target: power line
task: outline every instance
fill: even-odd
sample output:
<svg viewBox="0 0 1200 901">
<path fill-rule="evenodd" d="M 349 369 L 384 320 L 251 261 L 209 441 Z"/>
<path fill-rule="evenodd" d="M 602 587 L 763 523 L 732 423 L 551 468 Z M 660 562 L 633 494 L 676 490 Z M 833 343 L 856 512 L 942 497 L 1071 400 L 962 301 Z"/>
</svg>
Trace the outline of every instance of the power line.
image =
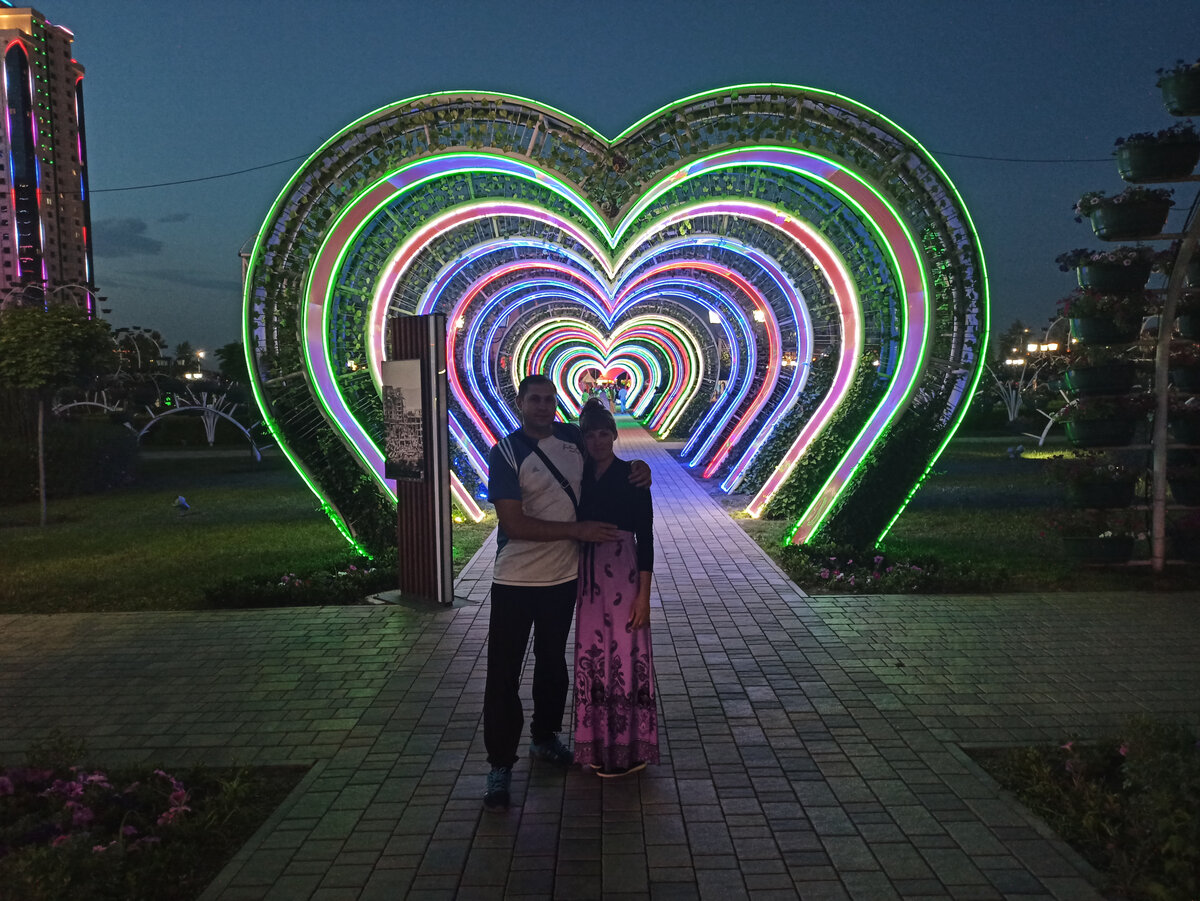
<svg viewBox="0 0 1200 901">
<path fill-rule="evenodd" d="M 223 179 L 307 159 L 309 155 L 301 155 L 261 165 L 229 172 L 193 178 L 139 185 L 92 189 L 91 194 L 131 191 L 164 187 Z M 966 154 L 942 151 L 932 151 L 934 157 L 949 157 L 989 161 L 1042 164 L 1111 163 L 1113 157 L 1097 158 L 1022 158 Z"/>
<path fill-rule="evenodd" d="M 965 154 L 940 151 L 931 151 L 935 157 L 952 157 L 968 159 L 1022 163 L 1112 163 L 1114 157 L 1096 158 L 1020 158 Z"/>
<path fill-rule="evenodd" d="M 170 186 L 222 179 L 298 161 L 307 158 L 306 154 L 262 165 L 220 174 L 158 183 L 110 188 L 92 189 L 91 193 L 108 193 L 138 190 Z"/>
</svg>

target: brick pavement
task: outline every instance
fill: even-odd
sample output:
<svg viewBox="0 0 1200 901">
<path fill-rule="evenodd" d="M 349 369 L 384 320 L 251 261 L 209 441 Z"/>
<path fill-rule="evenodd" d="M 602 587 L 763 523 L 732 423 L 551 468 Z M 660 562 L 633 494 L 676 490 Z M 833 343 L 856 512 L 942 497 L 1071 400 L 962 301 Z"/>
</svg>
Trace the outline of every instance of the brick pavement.
<svg viewBox="0 0 1200 901">
<path fill-rule="evenodd" d="M 663 763 L 625 781 L 520 762 L 514 774 L 514 807 L 503 816 L 480 811 L 485 761 L 480 726 L 491 544 L 468 565 L 455 589 L 467 602 L 443 611 L 384 606 L 205 612 L 0 617 L 0 760 L 12 760 L 55 727 L 83 738 L 103 762 L 313 764 L 305 780 L 209 888 L 205 901 L 252 899 L 539 898 L 1098 899 L 1094 873 L 971 763 L 960 746 L 1056 741 L 1098 735 L 1138 712 L 1200 720 L 1199 595 L 803 596 L 679 464 L 638 429 L 623 429 L 617 451 L 646 458 L 654 468 L 658 553 L 653 618 Z"/>
</svg>

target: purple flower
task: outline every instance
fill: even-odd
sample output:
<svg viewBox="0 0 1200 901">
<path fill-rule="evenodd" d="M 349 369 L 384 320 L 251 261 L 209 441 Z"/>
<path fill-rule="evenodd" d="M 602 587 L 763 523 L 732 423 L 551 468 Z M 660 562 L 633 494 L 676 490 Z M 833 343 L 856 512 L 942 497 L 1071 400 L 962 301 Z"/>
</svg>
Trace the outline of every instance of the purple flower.
<svg viewBox="0 0 1200 901">
<path fill-rule="evenodd" d="M 14 793 L 13 785 L 10 779 L 6 776 L 0 776 L 0 796 L 11 795 Z"/>
<path fill-rule="evenodd" d="M 881 564 L 884 560 L 884 558 L 881 554 L 874 557 L 874 564 L 877 566 Z"/>
</svg>

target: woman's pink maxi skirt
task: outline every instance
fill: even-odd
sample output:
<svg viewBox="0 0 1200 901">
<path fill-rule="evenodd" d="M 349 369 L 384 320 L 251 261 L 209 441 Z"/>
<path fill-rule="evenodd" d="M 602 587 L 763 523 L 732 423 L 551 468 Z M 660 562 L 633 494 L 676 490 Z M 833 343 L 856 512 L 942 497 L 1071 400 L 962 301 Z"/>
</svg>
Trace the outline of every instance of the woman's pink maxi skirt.
<svg viewBox="0 0 1200 901">
<path fill-rule="evenodd" d="M 601 544 L 584 544 L 581 549 L 576 617 L 575 663 L 575 758 L 578 763 L 612 769 L 624 769 L 636 762 L 657 763 L 659 759 L 650 631 L 649 626 L 631 632 L 627 627 L 632 603 L 636 597 L 639 580 L 633 533 L 623 532 L 618 540 Z"/>
</svg>

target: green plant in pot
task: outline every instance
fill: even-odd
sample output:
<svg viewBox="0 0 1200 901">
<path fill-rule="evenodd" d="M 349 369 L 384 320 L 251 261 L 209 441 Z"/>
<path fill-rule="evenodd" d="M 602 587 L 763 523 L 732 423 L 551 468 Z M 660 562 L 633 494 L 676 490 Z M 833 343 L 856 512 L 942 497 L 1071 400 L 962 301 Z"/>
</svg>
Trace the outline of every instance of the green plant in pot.
<svg viewBox="0 0 1200 901">
<path fill-rule="evenodd" d="M 1136 133 L 1116 140 L 1114 153 L 1121 177 L 1128 182 L 1138 183 L 1176 181 L 1190 176 L 1200 158 L 1200 137 L 1190 120 L 1183 122 L 1178 122 L 1161 131 Z"/>
<path fill-rule="evenodd" d="M 1169 278 L 1174 270 L 1181 244 L 1177 238 L 1165 249 L 1155 254 L 1152 270 Z M 1185 286 L 1189 288 L 1200 289 L 1200 252 L 1194 252 L 1191 257 L 1186 267 L 1185 278 Z"/>
<path fill-rule="evenodd" d="M 1194 458 L 1169 464 L 1167 468 L 1167 480 L 1173 496 L 1176 503 L 1188 506 L 1200 506 L 1200 461 Z"/>
<path fill-rule="evenodd" d="M 1169 400 L 1168 421 L 1173 439 L 1178 443 L 1188 445 L 1200 445 L 1200 397 L 1173 394 Z"/>
<path fill-rule="evenodd" d="M 1179 59 L 1174 66 L 1157 70 L 1158 78 L 1157 85 L 1162 92 L 1164 103 L 1169 113 L 1178 116 L 1187 116 L 1200 114 L 1200 59 L 1192 64 Z"/>
<path fill-rule="evenodd" d="M 1064 555 L 1069 560 L 1081 564 L 1104 565 L 1123 564 L 1129 561 L 1133 554 L 1135 542 L 1145 538 L 1144 519 L 1132 510 L 1075 510 L 1057 511 L 1049 526 L 1061 535 Z"/>
<path fill-rule="evenodd" d="M 1149 302 L 1144 292 L 1124 293 L 1107 293 L 1088 288 L 1080 288 L 1057 302 L 1058 315 L 1071 321 L 1071 332 L 1080 342 L 1105 344 L 1132 341 L 1136 339 L 1149 308 Z"/>
<path fill-rule="evenodd" d="M 1115 452 L 1083 450 L 1064 455 L 1056 455 L 1050 459 L 1050 469 L 1055 481 L 1066 485 L 1069 500 L 1074 507 L 1102 509 L 1127 507 L 1132 503 L 1143 468 L 1132 465 Z"/>
<path fill-rule="evenodd" d="M 1141 392 L 1135 394 L 1086 396 L 1075 399 L 1061 409 L 1056 419 L 1063 424 L 1068 438 L 1075 447 L 1096 447 L 1128 445 L 1132 442 L 1140 425 L 1145 423 L 1154 403 L 1153 395 Z"/>
<path fill-rule="evenodd" d="M 1076 221 L 1082 222 L 1085 218 L 1089 219 L 1095 234 L 1104 240 L 1135 240 L 1156 236 L 1162 232 L 1170 207 L 1174 205 L 1172 189 L 1131 186 L 1118 194 L 1110 196 L 1104 191 L 1092 191 L 1081 196 L 1074 208 Z"/>
<path fill-rule="evenodd" d="M 1067 387 L 1073 396 L 1100 395 L 1126 393 L 1134 387 L 1137 371 L 1135 363 L 1124 355 L 1124 349 L 1102 344 L 1081 344 L 1072 349 L 1067 357 L 1068 367 L 1063 375 Z"/>
<path fill-rule="evenodd" d="M 1178 299 L 1176 309 L 1176 328 L 1179 333 L 1180 337 L 1191 340 L 1200 340 L 1200 291 L 1183 293 Z"/>
<path fill-rule="evenodd" d="M 1180 515 L 1174 517 L 1167 523 L 1167 535 L 1170 543 L 1169 556 L 1191 562 L 1200 562 L 1200 509 L 1184 512 Z"/>
<path fill-rule="evenodd" d="M 1200 394 L 1200 347 L 1196 343 L 1174 346 L 1170 352 L 1168 364 L 1171 382 L 1179 391 L 1194 394 Z"/>
<path fill-rule="evenodd" d="M 1155 251 L 1150 246 L 1133 246 L 1123 245 L 1106 250 L 1094 250 L 1079 248 L 1059 255 L 1055 260 L 1061 272 L 1076 270 L 1079 286 L 1107 293 L 1122 293 L 1142 291 L 1157 259 Z"/>
</svg>

